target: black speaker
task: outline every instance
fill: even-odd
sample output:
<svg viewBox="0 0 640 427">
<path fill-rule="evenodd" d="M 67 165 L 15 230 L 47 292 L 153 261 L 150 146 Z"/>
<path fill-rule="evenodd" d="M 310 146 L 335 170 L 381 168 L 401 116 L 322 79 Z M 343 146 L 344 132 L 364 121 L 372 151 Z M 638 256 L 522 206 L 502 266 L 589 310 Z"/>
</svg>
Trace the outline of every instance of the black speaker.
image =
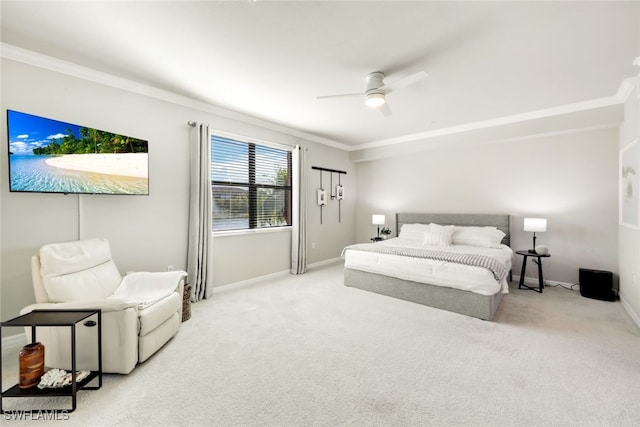
<svg viewBox="0 0 640 427">
<path fill-rule="evenodd" d="M 580 292 L 583 297 L 607 301 L 614 301 L 618 298 L 613 288 L 613 272 L 580 268 L 579 271 L 579 276 Z"/>
</svg>

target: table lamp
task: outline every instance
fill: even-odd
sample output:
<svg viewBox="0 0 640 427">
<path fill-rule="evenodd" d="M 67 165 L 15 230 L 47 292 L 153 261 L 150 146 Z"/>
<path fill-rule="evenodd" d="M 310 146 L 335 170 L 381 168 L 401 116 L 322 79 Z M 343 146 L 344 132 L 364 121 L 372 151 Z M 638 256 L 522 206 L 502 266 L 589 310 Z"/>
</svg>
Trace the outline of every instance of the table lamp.
<svg viewBox="0 0 640 427">
<path fill-rule="evenodd" d="M 528 249 L 530 253 L 536 253 L 535 249 L 536 245 L 536 232 L 546 232 L 547 224 L 547 218 L 524 218 L 524 231 L 533 232 L 533 245 L 532 249 Z"/>
<path fill-rule="evenodd" d="M 377 238 L 380 238 L 380 225 L 384 225 L 386 220 L 385 215 L 379 214 L 373 214 L 372 217 L 372 224 L 378 226 L 377 231 Z"/>
</svg>

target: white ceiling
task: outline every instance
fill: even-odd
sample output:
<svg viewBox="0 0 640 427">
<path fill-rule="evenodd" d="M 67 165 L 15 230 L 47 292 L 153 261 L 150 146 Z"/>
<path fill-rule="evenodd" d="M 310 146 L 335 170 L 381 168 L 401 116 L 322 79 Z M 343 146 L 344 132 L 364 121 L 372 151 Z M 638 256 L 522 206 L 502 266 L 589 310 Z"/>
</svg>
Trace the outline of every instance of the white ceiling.
<svg viewBox="0 0 640 427">
<path fill-rule="evenodd" d="M 2 42 L 240 112 L 355 148 L 378 145 L 385 141 L 411 140 L 413 136 L 516 115 L 613 97 L 625 78 L 636 76 L 639 70 L 631 64 L 640 54 L 640 2 L 566 2 L 330 1 L 203 1 L 20 2 L 1 0 Z M 389 83 L 421 70 L 429 72 L 429 78 L 388 96 L 393 115 L 387 118 L 358 99 L 317 100 L 315 96 L 364 91 L 366 73 L 383 70 Z"/>
</svg>

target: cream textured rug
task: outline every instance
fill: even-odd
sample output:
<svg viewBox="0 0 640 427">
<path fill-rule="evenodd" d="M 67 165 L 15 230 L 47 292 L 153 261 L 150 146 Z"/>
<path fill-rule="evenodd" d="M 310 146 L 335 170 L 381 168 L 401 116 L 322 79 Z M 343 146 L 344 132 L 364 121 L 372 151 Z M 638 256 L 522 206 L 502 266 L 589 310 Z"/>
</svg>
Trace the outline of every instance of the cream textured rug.
<svg viewBox="0 0 640 427">
<path fill-rule="evenodd" d="M 576 291 L 548 287 L 543 294 L 515 289 L 505 297 L 494 322 L 483 321 L 343 286 L 341 263 L 317 268 L 302 276 L 285 276 L 248 287 L 213 295 L 213 299 L 192 305 L 192 317 L 162 350 L 127 376 L 106 375 L 102 390 L 79 392 L 77 409 L 63 425 L 84 426 L 208 425 L 225 426 L 397 426 L 420 425 L 449 426 L 636 426 L 640 419 L 640 332 L 619 304 L 582 298 Z M 3 389 L 17 378 L 8 378 L 16 368 L 6 361 Z M 29 422 L 3 419 L 5 425 L 33 425 Z M 12 401 L 13 406 L 30 404 L 26 401 Z"/>
</svg>

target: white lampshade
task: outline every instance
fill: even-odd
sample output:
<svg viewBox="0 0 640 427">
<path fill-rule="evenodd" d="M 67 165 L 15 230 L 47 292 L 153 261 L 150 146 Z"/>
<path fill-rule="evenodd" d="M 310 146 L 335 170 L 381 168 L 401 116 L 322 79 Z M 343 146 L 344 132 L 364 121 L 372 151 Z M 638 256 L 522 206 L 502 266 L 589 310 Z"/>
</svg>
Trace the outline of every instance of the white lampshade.
<svg viewBox="0 0 640 427">
<path fill-rule="evenodd" d="M 384 94 L 380 93 L 370 93 L 372 94 L 367 94 L 366 97 L 365 102 L 366 106 L 374 108 L 379 107 L 386 103 L 386 100 Z"/>
<path fill-rule="evenodd" d="M 372 224 L 377 225 L 384 225 L 385 223 L 385 215 L 379 214 L 373 214 L 372 217 Z"/>
<path fill-rule="evenodd" d="M 547 218 L 524 218 L 524 231 L 535 232 L 546 232 L 547 224 Z"/>
</svg>

